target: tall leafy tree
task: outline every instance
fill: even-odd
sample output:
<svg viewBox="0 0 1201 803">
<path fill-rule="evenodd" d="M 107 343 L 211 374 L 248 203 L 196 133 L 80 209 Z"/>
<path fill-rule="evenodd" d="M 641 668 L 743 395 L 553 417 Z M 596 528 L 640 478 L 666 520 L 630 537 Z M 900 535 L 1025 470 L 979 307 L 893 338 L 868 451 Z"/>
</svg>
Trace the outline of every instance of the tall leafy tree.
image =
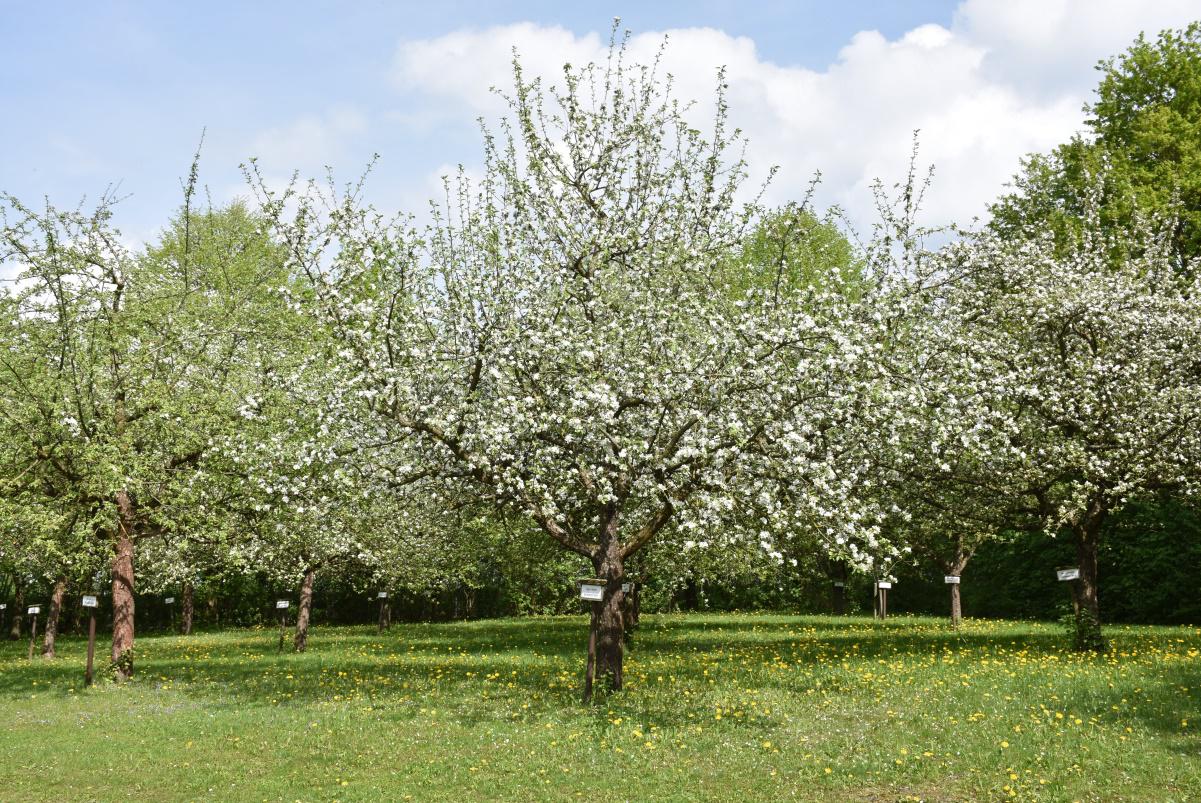
<svg viewBox="0 0 1201 803">
<path fill-rule="evenodd" d="M 279 282 L 278 264 L 264 258 L 262 230 L 242 207 L 198 213 L 191 208 L 191 182 L 184 209 L 159 246 L 143 252 L 129 249 L 111 222 L 111 206 L 104 202 L 92 213 L 49 208 L 39 211 L 5 195 L 0 222 L 0 259 L 19 270 L 17 289 L 5 292 L 0 373 L 0 396 L 6 437 L 18 448 L 16 476 L 39 477 L 78 509 L 111 550 L 113 621 L 112 661 L 118 678 L 133 672 L 135 560 L 136 543 L 173 528 L 172 500 L 194 485 L 198 464 L 219 434 L 237 420 L 238 390 L 247 345 L 264 325 L 263 288 Z"/>
<path fill-rule="evenodd" d="M 1182 29 L 1163 31 L 1152 41 L 1141 35 L 1127 51 L 1097 65 L 1102 75 L 1092 103 L 1085 106 L 1087 131 L 1045 155 L 1031 155 L 1016 178 L 1014 191 L 993 205 L 993 228 L 1017 236 L 1027 220 L 1039 218 L 1051 226 L 1061 247 L 1066 247 L 1071 234 L 1078 234 L 1084 211 L 1082 201 L 1091 185 L 1104 175 L 1100 222 L 1107 227 L 1132 227 L 1137 213 L 1175 221 L 1171 239 L 1176 258 L 1182 262 L 1201 255 L 1201 21 Z"/>
</svg>

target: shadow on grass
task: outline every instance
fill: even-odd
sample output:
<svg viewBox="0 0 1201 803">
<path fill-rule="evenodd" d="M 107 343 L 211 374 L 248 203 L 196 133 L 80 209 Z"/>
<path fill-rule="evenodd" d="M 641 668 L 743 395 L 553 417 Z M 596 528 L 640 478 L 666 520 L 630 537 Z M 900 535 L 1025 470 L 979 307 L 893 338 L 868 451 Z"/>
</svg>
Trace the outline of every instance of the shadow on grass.
<svg viewBox="0 0 1201 803">
<path fill-rule="evenodd" d="M 213 706 L 310 705 L 316 703 L 367 705 L 397 719 L 413 716 L 424 706 L 451 707 L 464 724 L 571 709 L 578 710 L 587 635 L 584 617 L 555 617 L 426 624 L 402 624 L 381 635 L 373 626 L 313 628 L 308 653 L 277 653 L 278 632 L 266 628 L 187 637 L 155 636 L 139 639 L 136 686 L 165 687 Z M 646 616 L 633 639 L 630 669 L 670 665 L 683 684 L 698 691 L 688 698 L 672 693 L 672 687 L 610 698 L 612 703 L 659 727 L 686 725 L 712 712 L 706 667 L 732 655 L 756 668 L 781 660 L 800 669 L 837 668 L 848 654 L 856 660 L 931 656 L 949 651 L 1009 652 L 1023 649 L 1029 654 L 1062 654 L 1067 642 L 1057 626 L 981 622 L 953 632 L 941 620 L 901 617 L 880 623 L 864 617 L 674 616 Z M 62 639 L 64 658 L 51 662 L 23 660 L 27 643 L 0 643 L 0 697 L 18 698 L 32 693 L 68 695 L 82 687 L 82 641 Z M 1196 690 L 1201 689 L 1201 664 L 1181 659 L 1141 695 L 1157 700 L 1173 700 L 1183 687 L 1194 690 L 1187 712 L 1164 706 L 1141 706 L 1131 714 L 1146 728 L 1178 735 L 1180 718 L 1200 718 Z M 742 674 L 737 681 L 804 694 L 811 680 L 808 673 L 760 672 L 752 681 Z M 1122 687 L 1101 691 L 1095 685 L 1068 702 L 1081 711 L 1102 715 L 1129 690 Z M 1113 634 L 1116 644 L 1167 641 L 1167 631 L 1144 630 Z M 609 707 L 603 704 L 593 709 L 597 726 L 603 726 Z M 97 653 L 97 671 L 104 671 L 106 650 Z M 1194 630 L 1190 642 L 1201 642 Z"/>
</svg>

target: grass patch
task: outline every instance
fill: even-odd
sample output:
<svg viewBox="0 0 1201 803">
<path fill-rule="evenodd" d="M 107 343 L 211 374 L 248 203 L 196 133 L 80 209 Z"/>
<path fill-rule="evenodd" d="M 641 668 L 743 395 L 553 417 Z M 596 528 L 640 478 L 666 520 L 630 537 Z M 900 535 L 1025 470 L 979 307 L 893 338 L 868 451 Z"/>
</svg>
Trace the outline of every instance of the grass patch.
<svg viewBox="0 0 1201 803">
<path fill-rule="evenodd" d="M 646 616 L 627 656 L 627 690 L 586 708 L 579 703 L 586 625 L 582 616 L 398 626 L 381 636 L 372 628 L 316 628 L 306 655 L 275 654 L 278 631 L 267 629 L 139 639 L 135 682 L 82 688 L 84 641 L 64 638 L 55 662 L 25 661 L 25 643 L 0 643 L 0 799 L 9 800 L 535 800 L 1181 800 L 1201 798 L 1201 628 L 1109 627 L 1113 651 L 1102 656 L 1072 654 L 1058 625 L 971 620 L 955 633 L 940 620 L 902 617 L 883 624 L 856 618 L 744 615 Z"/>
</svg>

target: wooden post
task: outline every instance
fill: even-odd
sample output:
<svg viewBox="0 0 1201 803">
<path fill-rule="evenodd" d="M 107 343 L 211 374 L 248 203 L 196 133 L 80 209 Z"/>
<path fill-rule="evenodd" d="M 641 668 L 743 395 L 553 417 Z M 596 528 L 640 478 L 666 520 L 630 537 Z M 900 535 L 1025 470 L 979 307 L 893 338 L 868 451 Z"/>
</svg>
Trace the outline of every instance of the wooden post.
<svg viewBox="0 0 1201 803">
<path fill-rule="evenodd" d="M 95 650 L 96 622 L 95 613 L 91 612 L 89 616 L 88 644 L 85 677 L 85 686 L 91 686 L 93 682 L 94 654 Z"/>
<path fill-rule="evenodd" d="M 282 653 L 286 638 L 287 620 L 287 611 L 290 605 L 289 600 L 278 600 L 276 603 L 276 608 L 279 612 L 280 616 L 280 635 L 277 652 Z"/>
<path fill-rule="evenodd" d="M 34 647 L 37 631 L 37 620 L 40 610 L 39 606 L 29 607 L 28 612 L 32 617 L 31 633 L 27 659 L 32 660 L 34 651 Z"/>
<path fill-rule="evenodd" d="M 593 602 L 592 607 L 589 634 L 584 694 L 583 699 L 585 703 L 591 702 L 595 674 L 596 658 L 596 633 L 600 607 L 601 603 Z"/>
<path fill-rule="evenodd" d="M 382 591 L 376 595 L 379 601 L 378 632 L 383 633 L 389 623 L 387 614 L 388 598 L 388 592 Z"/>
<path fill-rule="evenodd" d="M 7 604 L 0 604 L 0 632 L 3 632 L 7 613 Z"/>
<path fill-rule="evenodd" d="M 95 642 L 96 624 L 95 611 L 98 605 L 98 598 L 93 595 L 85 595 L 82 599 L 82 606 L 88 609 L 89 615 L 88 642 L 85 676 L 85 686 L 91 686 L 93 682 L 93 677 Z"/>
<path fill-rule="evenodd" d="M 877 612 L 878 618 L 882 620 L 886 619 L 887 613 L 887 593 L 891 586 L 891 581 L 877 581 L 876 586 L 876 592 Z"/>
<path fill-rule="evenodd" d="M 950 586 L 951 608 L 951 623 L 952 629 L 957 629 L 961 626 L 962 612 L 960 590 L 960 575 L 944 575 L 944 583 Z"/>
</svg>

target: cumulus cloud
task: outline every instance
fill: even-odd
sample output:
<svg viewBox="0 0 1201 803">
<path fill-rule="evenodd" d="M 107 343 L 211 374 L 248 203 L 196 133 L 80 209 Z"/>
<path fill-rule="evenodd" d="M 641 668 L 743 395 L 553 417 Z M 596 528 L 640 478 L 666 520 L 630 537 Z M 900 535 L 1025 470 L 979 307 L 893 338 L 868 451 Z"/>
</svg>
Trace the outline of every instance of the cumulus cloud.
<svg viewBox="0 0 1201 803">
<path fill-rule="evenodd" d="M 914 130 L 920 131 L 921 161 L 936 166 L 936 180 L 927 200 L 927 219 L 938 222 L 981 215 L 1018 168 L 1022 155 L 1052 148 L 1083 127 L 1083 107 L 1096 81 L 1093 64 L 1124 49 L 1140 31 L 1182 26 L 1196 13 L 1195 2 L 1128 3 L 1115 0 L 964 0 L 949 26 L 922 25 L 893 40 L 871 30 L 856 34 L 825 69 L 814 70 L 775 64 L 761 57 L 751 39 L 704 27 L 640 33 L 630 40 L 630 56 L 648 62 L 668 37 L 664 66 L 675 78 L 679 96 L 704 101 L 712 98 L 717 68 L 726 66 L 732 120 L 750 137 L 749 157 L 761 176 L 771 164 L 782 168 L 769 197 L 775 201 L 799 197 L 815 170 L 824 174 L 821 202 L 839 204 L 862 227 L 874 218 L 870 186 L 877 177 L 890 184 L 905 175 Z M 578 35 L 559 27 L 522 23 L 485 29 L 459 30 L 439 37 L 400 43 L 393 66 L 394 84 L 454 113 L 495 117 L 504 107 L 489 87 L 508 87 L 513 47 L 527 73 L 555 80 L 566 61 L 578 65 L 605 58 L 607 38 L 594 33 Z"/>
<path fill-rule="evenodd" d="M 343 155 L 351 142 L 365 134 L 369 128 L 367 117 L 357 109 L 346 107 L 336 107 L 322 114 L 305 115 L 286 125 L 264 131 L 255 138 L 251 151 L 269 170 L 280 167 L 310 171 L 321 168 Z"/>
<path fill-rule="evenodd" d="M 1152 39 L 1160 30 L 1182 27 L 1201 16 L 1201 9 L 1196 0 L 1034 0 L 964 0 L 954 14 L 953 28 L 960 36 L 978 43 L 987 50 L 982 73 L 991 80 L 1014 84 L 1026 92 L 1045 96 L 1058 92 L 1088 92 L 1097 81 L 1096 62 L 1125 50 L 1141 31 Z"/>
</svg>

